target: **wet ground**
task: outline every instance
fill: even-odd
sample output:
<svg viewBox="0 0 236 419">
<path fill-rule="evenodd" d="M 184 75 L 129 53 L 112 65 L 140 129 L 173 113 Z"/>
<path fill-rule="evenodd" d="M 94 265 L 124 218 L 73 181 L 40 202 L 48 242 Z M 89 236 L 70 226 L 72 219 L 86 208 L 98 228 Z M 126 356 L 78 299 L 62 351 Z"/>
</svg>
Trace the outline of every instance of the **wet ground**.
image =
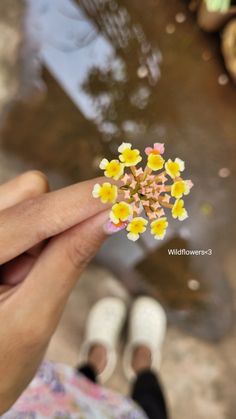
<svg viewBox="0 0 236 419">
<path fill-rule="evenodd" d="M 204 34 L 197 26 L 194 14 L 188 10 L 187 2 L 175 1 L 147 1 L 144 14 L 141 2 L 91 2 L 80 2 L 80 16 L 76 15 L 74 9 L 62 9 L 63 3 L 59 2 L 58 9 L 66 23 L 87 24 L 86 34 L 78 32 L 68 39 L 68 32 L 61 35 L 60 44 L 46 45 L 44 57 L 46 63 L 55 73 L 53 77 L 45 67 L 43 71 L 44 88 L 35 84 L 37 73 L 31 64 L 25 65 L 25 84 L 32 88 L 31 93 L 13 107 L 2 130 L 2 148 L 39 167 L 49 169 L 67 177 L 67 181 L 86 179 L 98 174 L 97 164 L 101 156 L 114 155 L 117 145 L 125 138 L 141 148 L 155 140 L 165 141 L 168 155 L 179 156 L 186 161 L 188 173 L 196 185 L 187 204 L 191 217 L 183 223 L 172 222 L 166 242 L 160 247 L 147 235 L 141 244 L 129 244 L 122 234 L 119 239 L 113 237 L 100 253 L 99 260 L 109 266 L 133 292 L 150 292 L 158 297 L 168 307 L 171 319 L 196 334 L 213 340 L 222 337 L 231 327 L 233 316 L 231 292 L 225 270 L 227 257 L 234 253 L 235 235 L 235 199 L 234 194 L 236 143 L 236 120 L 235 116 L 236 90 L 231 81 L 221 85 L 224 70 L 219 51 L 218 37 Z M 54 78 L 61 77 L 50 60 L 54 50 L 70 60 L 71 54 L 76 54 L 83 59 L 87 48 L 90 55 L 100 46 L 104 59 L 103 65 L 92 60 L 88 67 L 89 71 L 80 76 L 77 95 L 79 106 L 75 106 Z M 212 249 L 212 256 L 168 256 L 168 248 L 180 248 L 192 249 Z M 32 49 L 26 50 L 25 55 L 31 61 Z M 221 313 L 220 321 L 215 315 L 219 309 Z"/>
<path fill-rule="evenodd" d="M 189 419 L 191 410 L 191 419 L 235 419 L 235 388 L 236 366 L 235 353 L 236 331 L 235 326 L 231 331 L 219 344 L 211 343 L 193 337 L 174 327 L 169 324 L 163 348 L 160 376 L 163 383 L 172 419 Z M 71 296 L 58 329 L 52 340 L 47 354 L 48 358 L 74 366 L 78 364 L 78 353 L 83 337 L 87 316 L 92 305 L 99 299 L 110 295 L 122 298 L 129 308 L 132 300 L 126 290 L 109 271 L 93 266 L 86 270 Z M 117 367 L 107 386 L 125 394 L 129 394 L 130 387 L 125 378 L 122 366 L 122 355 L 128 328 L 125 328 L 118 350 L 119 359 Z M 234 279 L 233 269 L 234 261 L 228 260 L 228 271 L 230 279 Z M 95 280 L 99 283 L 99 287 L 94 287 Z M 221 313 L 217 313 L 219 318 Z"/>
<path fill-rule="evenodd" d="M 143 2 L 120 0 L 105 1 L 85 0 L 80 2 L 80 15 L 75 14 L 74 9 L 64 10 L 61 1 L 59 11 L 69 23 L 85 25 L 87 33 L 64 34 L 58 43 L 45 48 L 43 74 L 44 88 L 37 82 L 35 67 L 25 65 L 24 102 L 16 103 L 9 113 L 2 128 L 1 145 L 3 152 L 22 159 L 27 167 L 33 166 L 61 176 L 64 183 L 86 179 L 98 174 L 97 163 L 102 156 L 114 156 L 118 145 L 124 138 L 131 141 L 142 150 L 155 140 L 166 142 L 166 156 L 179 156 L 186 161 L 187 173 L 196 185 L 186 202 L 190 217 L 182 223 L 171 221 L 168 235 L 164 243 L 156 244 L 147 233 L 142 241 L 134 244 L 127 241 L 123 233 L 109 239 L 96 258 L 98 262 L 113 272 L 132 295 L 147 293 L 157 297 L 166 307 L 171 325 L 166 347 L 167 359 L 163 372 L 177 417 L 186 418 L 190 407 L 184 405 L 184 398 L 188 391 L 189 379 L 183 380 L 178 390 L 172 381 L 177 382 L 182 370 L 187 374 L 188 366 L 193 367 L 189 378 L 195 385 L 190 389 L 197 399 L 193 401 L 197 418 L 234 418 L 235 407 L 232 392 L 236 372 L 233 351 L 236 342 L 235 321 L 235 250 L 236 232 L 235 217 L 236 207 L 235 190 L 236 170 L 235 166 L 236 150 L 236 86 L 224 76 L 225 71 L 221 57 L 218 37 L 202 33 L 196 23 L 195 16 L 188 8 L 188 3 L 180 0 L 146 0 L 144 9 Z M 74 91 L 68 83 L 63 85 L 56 67 L 58 56 L 68 56 L 68 63 L 75 52 L 83 62 L 83 57 L 89 57 L 89 63 L 83 75 L 72 75 L 78 83 L 78 91 Z M 212 254 L 203 256 L 169 256 L 168 248 L 211 249 Z M 209 414 L 197 405 L 202 397 L 201 388 L 206 392 Z M 104 61 L 96 63 L 94 55 L 104 54 Z M 183 334 L 171 328 L 177 325 L 189 333 Z M 30 63 L 32 50 L 25 51 L 26 57 Z M 194 370 L 194 363 L 202 365 L 202 371 Z M 189 335 L 200 337 L 204 340 L 196 340 Z M 178 396 L 182 399 L 178 412 Z"/>
</svg>

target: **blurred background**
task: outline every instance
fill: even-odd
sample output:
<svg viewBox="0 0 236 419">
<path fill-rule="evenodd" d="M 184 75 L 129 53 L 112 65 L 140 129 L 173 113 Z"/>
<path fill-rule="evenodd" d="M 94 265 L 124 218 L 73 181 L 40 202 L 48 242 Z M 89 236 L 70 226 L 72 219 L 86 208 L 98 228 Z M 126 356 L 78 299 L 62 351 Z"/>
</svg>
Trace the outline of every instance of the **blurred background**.
<svg viewBox="0 0 236 419">
<path fill-rule="evenodd" d="M 185 204 L 191 216 L 183 223 L 171 221 L 167 237 L 160 243 L 155 242 L 148 233 L 136 243 L 129 242 L 123 232 L 110 238 L 87 269 L 71 297 L 60 325 L 48 350 L 48 358 L 76 365 L 79 345 L 83 335 L 83 325 L 90 307 L 98 299 L 107 295 L 118 295 L 129 304 L 137 295 L 146 294 L 157 298 L 167 311 L 169 326 L 164 349 L 161 375 L 165 385 L 173 419 L 188 419 L 191 407 L 191 419 L 235 419 L 236 341 L 235 307 L 236 297 L 236 225 L 235 221 L 236 205 L 235 185 L 236 175 L 236 6 L 234 1 L 147 0 L 143 2 L 138 0 L 0 0 L 0 178 L 2 182 L 25 170 L 32 168 L 42 170 L 48 175 L 52 189 L 99 175 L 98 164 L 101 158 L 117 156 L 117 146 L 124 140 L 130 141 L 141 150 L 156 141 L 165 143 L 167 157 L 179 157 L 186 161 L 187 176 L 196 184 Z M 199 256 L 169 256 L 168 249 L 211 249 L 211 255 Z M 123 392 L 127 392 L 127 384 L 120 368 L 108 385 Z"/>
</svg>

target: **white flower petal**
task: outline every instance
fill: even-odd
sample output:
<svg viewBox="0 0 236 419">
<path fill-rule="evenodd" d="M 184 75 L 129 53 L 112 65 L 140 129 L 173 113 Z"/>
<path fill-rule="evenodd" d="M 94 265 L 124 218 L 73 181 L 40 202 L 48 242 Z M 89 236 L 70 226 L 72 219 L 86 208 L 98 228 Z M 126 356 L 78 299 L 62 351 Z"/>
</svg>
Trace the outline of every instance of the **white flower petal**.
<svg viewBox="0 0 236 419">
<path fill-rule="evenodd" d="M 184 195 L 188 195 L 190 192 L 190 187 L 188 183 L 186 181 L 185 183 L 185 188 Z"/>
<path fill-rule="evenodd" d="M 182 216 L 179 217 L 179 220 L 182 221 L 186 219 L 187 217 L 188 219 L 188 214 L 186 210 L 185 210 L 182 215 Z"/>
<path fill-rule="evenodd" d="M 139 238 L 139 234 L 130 233 L 129 232 L 127 236 L 129 240 L 134 241 L 138 240 Z"/>
<path fill-rule="evenodd" d="M 184 161 L 179 158 L 177 158 L 176 157 L 175 162 L 179 164 L 180 170 L 180 171 L 184 171 L 185 169 L 185 165 Z"/>
<path fill-rule="evenodd" d="M 106 158 L 103 158 L 99 165 L 99 168 L 103 170 L 107 168 L 106 167 L 109 162 Z"/>
<path fill-rule="evenodd" d="M 100 192 L 101 186 L 99 184 L 95 184 L 92 192 L 92 196 L 95 198 L 98 198 L 100 194 Z"/>
<path fill-rule="evenodd" d="M 114 211 L 110 211 L 109 217 L 111 221 L 115 224 L 118 224 L 119 223 L 119 219 L 116 217 L 115 216 L 113 212 Z"/>
<path fill-rule="evenodd" d="M 130 149 L 132 145 L 131 143 L 126 143 L 124 142 L 119 146 L 118 151 L 118 152 L 122 153 L 125 149 L 129 148 Z"/>
</svg>

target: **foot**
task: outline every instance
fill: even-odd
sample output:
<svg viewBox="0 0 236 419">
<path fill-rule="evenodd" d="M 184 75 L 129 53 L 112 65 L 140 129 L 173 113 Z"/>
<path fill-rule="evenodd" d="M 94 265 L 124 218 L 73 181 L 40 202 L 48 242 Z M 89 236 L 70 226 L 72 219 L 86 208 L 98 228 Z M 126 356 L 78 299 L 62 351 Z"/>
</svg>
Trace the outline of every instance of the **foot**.
<svg viewBox="0 0 236 419">
<path fill-rule="evenodd" d="M 132 361 L 132 367 L 135 373 L 135 374 L 139 374 L 141 372 L 145 370 L 150 370 L 152 365 L 152 356 L 151 351 L 148 347 L 144 345 L 140 345 L 135 348 L 133 352 Z"/>
<path fill-rule="evenodd" d="M 88 362 L 95 370 L 98 375 L 102 373 L 104 370 L 107 364 L 107 352 L 106 347 L 100 344 L 94 344 L 91 348 L 88 354 Z"/>
</svg>

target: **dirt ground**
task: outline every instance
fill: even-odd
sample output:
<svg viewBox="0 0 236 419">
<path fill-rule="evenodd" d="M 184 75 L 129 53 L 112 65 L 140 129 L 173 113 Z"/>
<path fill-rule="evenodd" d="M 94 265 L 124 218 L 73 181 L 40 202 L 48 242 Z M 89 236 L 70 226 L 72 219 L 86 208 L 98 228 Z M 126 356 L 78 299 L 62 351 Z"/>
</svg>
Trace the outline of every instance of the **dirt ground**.
<svg viewBox="0 0 236 419">
<path fill-rule="evenodd" d="M 169 325 L 163 349 L 163 357 L 160 374 L 165 390 L 172 419 L 189 419 L 189 414 L 191 410 L 191 419 L 235 419 L 235 387 L 236 365 L 235 355 L 236 329 L 232 330 L 230 335 L 220 343 L 216 344 L 207 343 L 184 333 L 172 326 Z M 95 266 L 90 266 L 83 275 L 71 296 L 58 329 L 52 340 L 51 344 L 48 350 L 47 357 L 58 362 L 64 362 L 73 366 L 77 365 L 78 351 L 82 341 L 87 314 L 92 305 L 99 299 L 109 295 L 121 297 L 126 303 L 128 308 L 132 304 L 132 300 L 123 286 L 107 271 Z M 120 357 L 115 373 L 107 385 L 112 388 L 125 394 L 129 394 L 129 385 L 124 376 L 121 363 L 122 357 L 122 352 L 125 342 L 125 334 L 118 349 Z M 95 281 L 100 283 L 98 288 L 94 286 Z M 234 266 L 234 261 L 232 261 L 232 269 Z"/>
</svg>

